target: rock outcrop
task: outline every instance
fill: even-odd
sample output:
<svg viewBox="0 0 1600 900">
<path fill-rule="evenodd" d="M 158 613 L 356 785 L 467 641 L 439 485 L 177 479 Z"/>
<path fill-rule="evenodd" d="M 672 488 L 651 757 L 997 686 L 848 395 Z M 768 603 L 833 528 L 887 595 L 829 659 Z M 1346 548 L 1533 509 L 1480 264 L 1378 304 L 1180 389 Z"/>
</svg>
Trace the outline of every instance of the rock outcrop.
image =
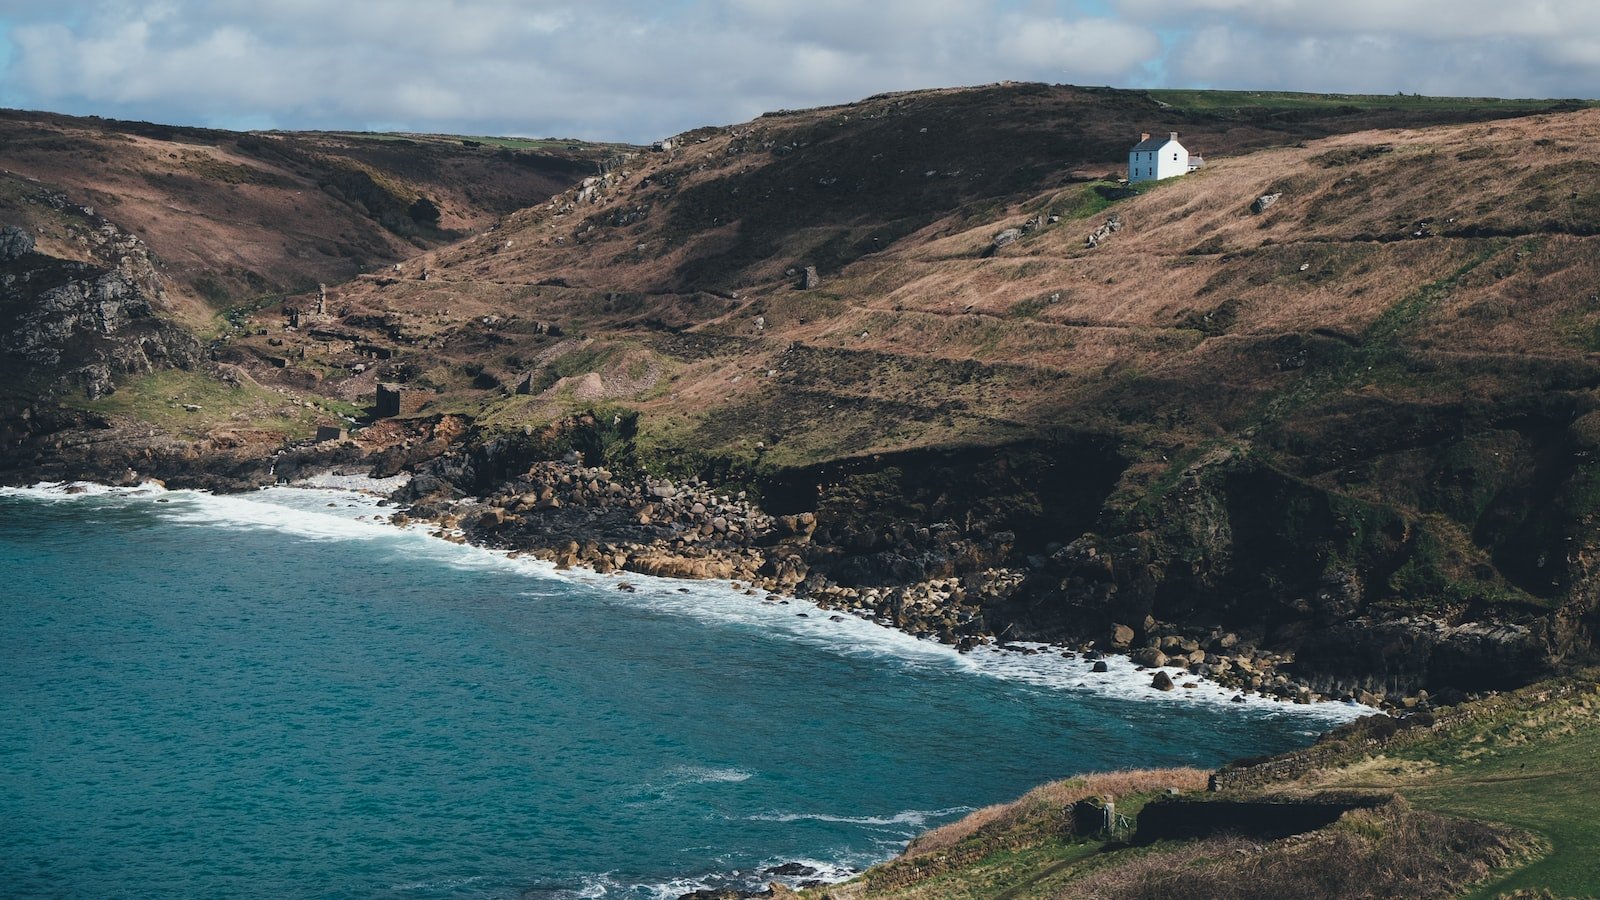
<svg viewBox="0 0 1600 900">
<path fill-rule="evenodd" d="M 158 316 L 166 294 L 149 252 L 141 241 L 85 207 L 71 207 L 64 198 L 55 195 L 49 201 L 72 217 L 75 231 L 89 249 L 93 262 L 62 258 L 39 252 L 31 234 L 11 226 L 0 232 L 0 365 L 28 377 L 47 379 L 50 392 L 79 391 L 91 400 L 113 391 L 119 377 L 175 367 L 189 368 L 201 361 L 201 345 L 190 333 Z"/>
</svg>

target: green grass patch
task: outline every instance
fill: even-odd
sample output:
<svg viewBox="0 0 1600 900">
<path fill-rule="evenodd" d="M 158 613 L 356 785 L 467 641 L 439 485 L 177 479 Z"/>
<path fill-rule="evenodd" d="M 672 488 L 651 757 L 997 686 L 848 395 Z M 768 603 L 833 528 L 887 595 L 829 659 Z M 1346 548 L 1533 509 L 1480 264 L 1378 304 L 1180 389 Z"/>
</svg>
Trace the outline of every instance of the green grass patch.
<svg viewBox="0 0 1600 900">
<path fill-rule="evenodd" d="M 1158 89 L 1145 92 L 1153 99 L 1166 106 L 1192 112 L 1219 112 L 1235 110 L 1285 109 L 1292 110 L 1371 110 L 1464 111 L 1482 109 L 1531 112 L 1594 107 L 1598 101 L 1571 99 L 1511 99 L 1476 97 L 1443 97 L 1401 93 L 1391 94 L 1353 94 L 1265 91 L 1239 91 Z"/>
<path fill-rule="evenodd" d="M 1557 896 L 1590 897 L 1600 895 L 1600 801 L 1600 688 L 1591 680 L 1575 696 L 1538 702 L 1539 689 L 1525 690 L 1480 718 L 1396 754 L 1405 759 L 1430 763 L 1439 767 L 1402 792 L 1420 808 L 1514 825 L 1538 834 L 1549 842 L 1550 852 L 1542 858 L 1482 886 L 1472 897 L 1498 897 L 1517 890 L 1554 892 Z"/>
<path fill-rule="evenodd" d="M 1162 182 L 1152 181 L 1123 184 L 1114 181 L 1100 180 L 1083 185 L 1076 190 L 1061 194 L 1051 205 L 1051 212 L 1067 220 L 1086 219 L 1106 210 L 1120 201 L 1141 195 L 1158 187 Z"/>
<path fill-rule="evenodd" d="M 128 416 L 180 436 L 199 437 L 237 416 L 247 417 L 240 425 L 256 429 L 277 431 L 294 438 L 309 436 L 314 430 L 316 413 L 274 393 L 250 385 L 234 386 L 199 372 L 173 369 L 153 373 L 126 381 L 113 393 L 95 400 L 68 401 L 69 405 L 107 415 Z"/>
</svg>

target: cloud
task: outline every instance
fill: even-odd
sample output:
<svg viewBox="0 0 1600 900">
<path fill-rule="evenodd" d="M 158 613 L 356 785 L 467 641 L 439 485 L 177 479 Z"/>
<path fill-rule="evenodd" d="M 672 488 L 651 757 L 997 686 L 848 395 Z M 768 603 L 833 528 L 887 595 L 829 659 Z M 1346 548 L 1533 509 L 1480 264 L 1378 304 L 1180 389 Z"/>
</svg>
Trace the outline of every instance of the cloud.
<svg viewBox="0 0 1600 900">
<path fill-rule="evenodd" d="M 1497 0 L 1343 0 L 1335 4 L 1320 0 L 1122 0 L 1118 8 L 1136 20 L 1158 15 L 1169 21 L 1208 19 L 1278 33 L 1312 34 L 1326 37 L 1354 33 L 1433 39 L 1504 37 L 1558 37 L 1576 30 L 1593 34 L 1600 29 L 1600 6 L 1589 0 L 1537 0 L 1512 4 Z"/>
<path fill-rule="evenodd" d="M 1033 69 L 1055 68 L 1081 78 L 1095 79 L 1112 76 L 1125 76 L 1156 55 L 1162 46 L 1153 32 L 1127 23 L 1108 19 L 1085 19 L 1076 21 L 1010 14 L 1002 23 L 999 47 L 1005 58 Z"/>
<path fill-rule="evenodd" d="M 1221 87 L 1573 96 L 1600 94 L 1600 5 L 1587 0 L 1536 0 L 1516 6 L 1479 0 L 1348 0 L 939 0 L 403 0 L 53 0 L 0 0 L 0 82 L 6 102 L 37 108 L 184 123 L 269 122 L 282 128 L 363 128 L 546 135 L 644 141 L 704 124 L 740 121 L 766 110 L 846 101 L 882 91 L 1013 80 Z"/>
<path fill-rule="evenodd" d="M 1594 96 L 1600 92 L 1600 5 L 1588 0 L 1539 0 L 1512 5 L 1496 0 L 1346 0 L 1337 4 L 1311 0 L 1120 0 L 1116 9 L 1131 19 L 1159 16 L 1176 35 L 1166 53 L 1165 68 L 1172 82 L 1203 86 L 1346 92 L 1416 92 L 1449 95 L 1514 96 Z"/>
</svg>

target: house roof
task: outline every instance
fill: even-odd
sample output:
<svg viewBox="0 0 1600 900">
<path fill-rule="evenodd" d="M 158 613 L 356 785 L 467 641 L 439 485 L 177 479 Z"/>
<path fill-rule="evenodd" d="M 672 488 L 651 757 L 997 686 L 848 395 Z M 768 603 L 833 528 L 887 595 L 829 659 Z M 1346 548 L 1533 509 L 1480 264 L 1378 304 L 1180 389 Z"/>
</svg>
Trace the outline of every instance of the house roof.
<svg viewBox="0 0 1600 900">
<path fill-rule="evenodd" d="M 1172 143 L 1178 143 L 1175 137 L 1169 136 L 1162 137 L 1153 137 L 1143 140 L 1132 147 L 1129 152 L 1157 151 Z"/>
</svg>

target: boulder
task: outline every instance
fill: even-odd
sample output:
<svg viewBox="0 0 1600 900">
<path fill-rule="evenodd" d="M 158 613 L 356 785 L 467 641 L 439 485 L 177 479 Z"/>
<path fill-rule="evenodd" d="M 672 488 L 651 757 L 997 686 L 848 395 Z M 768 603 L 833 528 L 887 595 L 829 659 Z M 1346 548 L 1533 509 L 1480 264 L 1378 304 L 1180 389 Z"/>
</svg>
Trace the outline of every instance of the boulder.
<svg viewBox="0 0 1600 900">
<path fill-rule="evenodd" d="M 806 266 L 803 271 L 801 279 L 801 288 L 807 290 L 811 290 L 820 286 L 821 282 L 818 272 L 815 266 Z"/>
<path fill-rule="evenodd" d="M 1251 205 L 1250 209 L 1253 214 L 1260 214 L 1273 205 L 1281 198 L 1282 193 L 1280 192 L 1258 196 Z"/>
<path fill-rule="evenodd" d="M 1168 691 L 1174 690 L 1175 686 L 1169 675 L 1164 671 L 1157 671 L 1152 679 L 1151 686 L 1157 690 Z"/>
<path fill-rule="evenodd" d="M 1168 659 L 1165 653 L 1155 647 L 1146 647 L 1131 654 L 1131 658 L 1136 664 L 1153 668 L 1157 668 L 1167 665 Z"/>
<path fill-rule="evenodd" d="M 1113 624 L 1111 631 L 1111 639 L 1114 646 L 1123 647 L 1130 645 L 1134 639 L 1135 633 L 1132 628 L 1126 625 L 1118 624 Z"/>
<path fill-rule="evenodd" d="M 35 240 L 32 234 L 22 229 L 12 226 L 0 227 L 0 262 L 15 260 L 34 251 Z"/>
</svg>

